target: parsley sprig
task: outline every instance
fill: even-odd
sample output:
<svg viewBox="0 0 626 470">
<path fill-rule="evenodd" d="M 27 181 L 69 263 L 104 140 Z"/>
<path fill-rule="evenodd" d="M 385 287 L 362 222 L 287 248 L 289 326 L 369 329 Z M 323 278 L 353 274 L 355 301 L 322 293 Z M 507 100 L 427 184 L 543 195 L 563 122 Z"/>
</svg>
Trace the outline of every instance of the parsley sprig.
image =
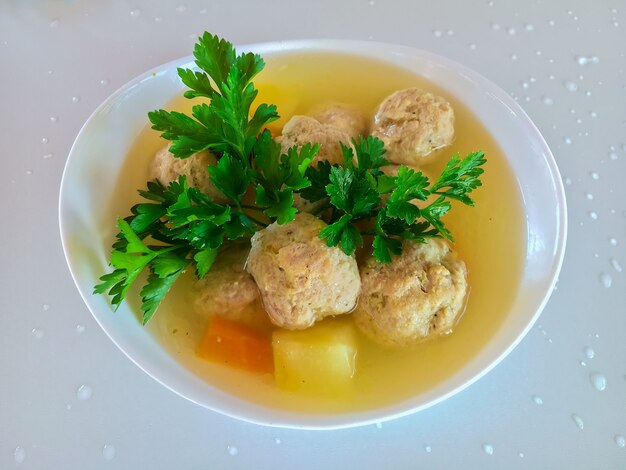
<svg viewBox="0 0 626 470">
<path fill-rule="evenodd" d="M 258 134 L 265 125 L 279 118 L 275 105 L 261 104 L 251 113 L 251 107 L 258 93 L 251 81 L 264 67 L 264 61 L 258 54 L 246 53 L 238 55 L 230 42 L 205 32 L 194 48 L 195 63 L 200 70 L 178 68 L 178 74 L 184 84 L 190 88 L 184 95 L 187 98 L 201 97 L 210 99 L 210 104 L 203 103 L 193 106 L 191 117 L 175 111 L 156 110 L 148 114 L 153 129 L 162 132 L 161 137 L 171 141 L 170 153 L 179 158 L 187 158 L 196 153 L 206 149 L 229 154 L 243 161 L 248 159 Z"/>
<path fill-rule="evenodd" d="M 182 273 L 191 266 L 200 278 L 207 273 L 226 244 L 247 240 L 258 230 L 273 222 L 284 224 L 293 220 L 298 210 L 294 206 L 294 192 L 310 202 L 319 202 L 317 211 L 330 222 L 318 235 L 330 246 L 339 246 L 348 256 L 364 245 L 364 236 L 372 237 L 373 256 L 385 264 L 402 251 L 402 239 L 423 240 L 435 236 L 452 237 L 440 218 L 451 209 L 450 199 L 473 206 L 469 194 L 479 186 L 485 160 L 482 151 L 464 157 L 454 156 L 433 185 L 421 172 L 401 166 L 396 177 L 386 175 L 383 168 L 387 163 L 383 142 L 373 136 L 353 141 L 354 149 L 342 144 L 343 166 L 321 161 L 311 166 L 320 145 L 308 144 L 283 151 L 265 126 L 279 117 L 275 105 L 262 104 L 252 108 L 258 93 L 251 80 L 265 67 L 261 56 L 249 53 L 238 55 L 231 43 L 205 32 L 194 48 L 196 70 L 178 68 L 178 75 L 189 88 L 184 97 L 204 100 L 192 108 L 191 116 L 174 111 L 156 110 L 148 114 L 152 127 L 172 143 L 169 149 L 175 158 L 188 158 L 200 151 L 209 150 L 216 156 L 217 164 L 207 168 L 211 182 L 227 199 L 227 203 L 218 203 L 196 188 L 188 186 L 185 175 L 165 186 L 158 181 L 148 181 L 146 190 L 138 190 L 144 201 L 131 207 L 131 215 L 118 221 L 119 232 L 113 246 L 110 262 L 113 271 L 101 277 L 93 293 L 110 295 L 112 304 L 117 309 L 140 274 L 147 269 L 147 280 L 140 292 L 144 324 L 153 316 L 159 304 Z"/>
<path fill-rule="evenodd" d="M 311 185 L 304 172 L 318 151 L 319 145 L 306 145 L 299 149 L 291 147 L 285 155 L 264 126 L 280 117 L 274 105 L 262 104 L 253 110 L 252 105 L 258 93 L 251 81 L 265 66 L 260 56 L 248 53 L 237 55 L 232 44 L 206 32 L 195 46 L 194 53 L 198 70 L 178 68 L 180 79 L 191 89 L 184 93 L 187 98 L 204 98 L 210 101 L 193 106 L 191 117 L 175 111 L 156 110 L 148 114 L 153 128 L 172 143 L 169 149 L 175 158 L 188 158 L 201 150 L 211 150 L 218 159 L 217 165 L 208 167 L 211 182 L 230 200 L 227 204 L 217 203 L 196 188 L 188 187 L 185 175 L 165 186 L 158 181 L 147 182 L 147 190 L 140 190 L 139 194 L 147 201 L 133 206 L 129 217 L 118 221 L 119 231 L 110 259 L 114 271 L 101 277 L 93 293 L 109 293 L 113 305 L 118 308 L 132 284 L 145 269 L 150 272 L 141 293 L 144 324 L 151 318 L 159 304 L 181 273 L 191 265 L 195 266 L 197 277 L 202 277 L 209 271 L 223 244 L 250 236 L 257 230 L 276 220 L 282 224 L 293 220 L 297 211 L 293 206 L 293 192 Z M 249 191 L 256 193 L 256 206 L 247 205 L 244 200 Z M 152 240 L 160 245 L 146 245 L 143 240 Z"/>
<path fill-rule="evenodd" d="M 451 208 L 450 198 L 471 206 L 475 205 L 469 194 L 481 184 L 479 177 L 484 171 L 481 167 L 486 161 L 482 151 L 472 153 L 461 159 L 459 155 L 452 157 L 438 179 L 431 185 L 427 177 L 420 171 L 401 166 L 396 177 L 387 176 L 382 168 L 389 163 L 384 157 L 385 150 L 382 141 L 373 136 L 353 141 L 356 157 L 351 147 L 342 144 L 344 166 L 332 165 L 322 161 L 315 167 L 310 167 L 306 174 L 313 184 L 300 194 L 311 203 L 329 198 L 331 211 L 329 225 L 320 231 L 320 238 L 324 238 L 328 246 L 340 246 L 346 254 L 351 255 L 363 245 L 363 234 L 372 236 L 373 255 L 379 262 L 390 263 L 393 255 L 399 255 L 402 250 L 401 239 L 421 241 L 431 237 L 441 236 L 452 241 L 452 236 L 441 219 Z M 373 227 L 364 230 L 359 222 L 374 220 Z M 438 196 L 433 202 L 425 203 L 432 195 Z"/>
</svg>

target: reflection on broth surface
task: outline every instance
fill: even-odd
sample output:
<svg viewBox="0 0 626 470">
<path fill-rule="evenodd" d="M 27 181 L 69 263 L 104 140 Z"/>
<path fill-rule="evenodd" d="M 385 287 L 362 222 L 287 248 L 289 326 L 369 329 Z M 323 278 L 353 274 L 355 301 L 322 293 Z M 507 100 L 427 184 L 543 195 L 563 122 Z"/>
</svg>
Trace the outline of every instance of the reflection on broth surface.
<svg viewBox="0 0 626 470">
<path fill-rule="evenodd" d="M 455 139 L 451 146 L 436 151 L 424 166 L 425 173 L 436 176 L 452 154 L 483 150 L 488 160 L 481 179 L 484 186 L 472 194 L 477 206 L 472 208 L 456 203 L 444 220 L 455 237 L 454 249 L 467 265 L 471 290 L 465 312 L 452 334 L 401 349 L 389 349 L 375 344 L 357 331 L 358 352 L 353 386 L 337 396 L 311 396 L 278 390 L 271 374 L 258 375 L 233 369 L 198 358 L 195 352 L 206 330 L 207 318 L 194 312 L 192 295 L 193 273 L 188 271 L 176 284 L 148 326 L 149 331 L 187 368 L 205 380 L 226 392 L 256 403 L 313 413 L 357 411 L 395 403 L 431 388 L 449 377 L 473 358 L 497 331 L 515 296 L 524 257 L 524 223 L 519 193 L 514 177 L 494 139 L 460 101 L 410 72 L 387 63 L 350 55 L 319 53 L 286 53 L 266 58 L 267 67 L 254 81 L 260 93 L 256 101 L 276 104 L 282 118 L 271 125 L 272 134 L 278 135 L 290 116 L 308 113 L 322 102 L 340 102 L 352 105 L 371 117 L 378 104 L 393 91 L 410 87 L 418 87 L 446 97 L 455 111 Z M 125 216 L 128 206 L 139 201 L 134 189 L 144 187 L 148 174 L 148 165 L 155 152 L 165 144 L 147 125 L 131 150 L 119 180 L 115 199 L 106 220 L 107 227 L 114 216 Z M 179 97 L 170 102 L 166 109 L 188 110 L 194 103 Z M 140 312 L 136 287 L 128 298 L 134 310 Z M 244 307 L 252 313 L 262 308 L 259 301 Z M 353 321 L 348 314 L 333 320 L 340 323 Z"/>
</svg>

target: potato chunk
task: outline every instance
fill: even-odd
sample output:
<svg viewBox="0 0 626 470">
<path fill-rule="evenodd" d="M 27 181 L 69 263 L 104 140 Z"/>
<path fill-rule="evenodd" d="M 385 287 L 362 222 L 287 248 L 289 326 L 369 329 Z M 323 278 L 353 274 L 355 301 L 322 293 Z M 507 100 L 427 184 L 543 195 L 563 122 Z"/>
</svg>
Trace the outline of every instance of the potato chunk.
<svg viewBox="0 0 626 470">
<path fill-rule="evenodd" d="M 272 341 L 274 357 L 276 383 L 280 388 L 308 394 L 327 396 L 335 396 L 349 391 L 355 371 L 357 349 L 355 333 L 350 322 L 338 320 L 327 320 L 307 329 L 298 331 L 276 330 L 273 334 Z"/>
</svg>

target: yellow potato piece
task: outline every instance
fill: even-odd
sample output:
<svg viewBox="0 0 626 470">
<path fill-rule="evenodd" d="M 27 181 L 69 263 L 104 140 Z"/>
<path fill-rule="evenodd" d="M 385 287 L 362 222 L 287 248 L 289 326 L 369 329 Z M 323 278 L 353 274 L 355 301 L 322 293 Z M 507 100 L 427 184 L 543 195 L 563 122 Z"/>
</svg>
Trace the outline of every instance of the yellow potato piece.
<svg viewBox="0 0 626 470">
<path fill-rule="evenodd" d="M 307 329 L 298 331 L 278 330 L 273 333 L 272 341 L 275 367 L 275 377 L 277 385 L 283 389 L 324 396 L 333 396 L 345 394 L 350 391 L 355 370 L 357 350 L 356 337 L 351 323 L 344 321 L 331 319 L 319 323 Z"/>
</svg>

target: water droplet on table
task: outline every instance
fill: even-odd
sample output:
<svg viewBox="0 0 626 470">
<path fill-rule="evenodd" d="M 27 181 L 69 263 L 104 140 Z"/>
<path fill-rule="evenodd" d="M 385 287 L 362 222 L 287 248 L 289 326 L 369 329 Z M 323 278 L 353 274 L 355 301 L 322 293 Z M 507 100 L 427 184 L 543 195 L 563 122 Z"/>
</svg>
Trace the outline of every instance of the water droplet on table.
<svg viewBox="0 0 626 470">
<path fill-rule="evenodd" d="M 105 444 L 102 449 L 102 454 L 104 459 L 107 460 L 113 460 L 116 454 L 116 450 L 115 447 L 109 444 Z"/>
<path fill-rule="evenodd" d="M 572 419 L 579 429 L 582 430 L 584 429 L 584 422 L 582 418 L 576 414 L 572 414 Z"/>
<path fill-rule="evenodd" d="M 424 448 L 425 452 L 430 453 L 432 452 L 432 447 L 430 445 L 426 445 Z"/>
<path fill-rule="evenodd" d="M 526 24 L 525 26 L 525 30 L 530 32 L 534 30 L 534 26 L 531 24 Z"/>
<path fill-rule="evenodd" d="M 109 83 L 108 79 L 101 79 L 99 83 L 101 84 L 99 85 L 105 86 L 109 84 Z"/>
<path fill-rule="evenodd" d="M 232 456 L 236 456 L 238 453 L 239 452 L 237 447 L 236 446 L 228 445 L 227 448 L 227 452 Z"/>
<path fill-rule="evenodd" d="M 592 179 L 597 180 L 600 178 L 599 174 L 596 172 L 591 172 L 590 175 Z"/>
<path fill-rule="evenodd" d="M 442 36 L 442 31 L 438 30 L 433 30 L 432 33 L 434 36 L 438 38 Z"/>
<path fill-rule="evenodd" d="M 615 442 L 617 446 L 622 448 L 626 447 L 626 437 L 624 437 L 624 436 L 619 434 L 614 436 L 614 442 Z"/>
<path fill-rule="evenodd" d="M 595 352 L 593 348 L 591 347 L 586 347 L 584 350 L 584 352 L 587 358 L 592 359 L 595 357 Z"/>
<path fill-rule="evenodd" d="M 613 281 L 611 275 L 607 273 L 601 273 L 599 277 L 599 279 L 603 287 L 607 289 L 611 287 Z"/>
<path fill-rule="evenodd" d="M 78 96 L 73 96 L 71 99 L 73 103 L 77 103 L 80 102 L 80 97 Z"/>
<path fill-rule="evenodd" d="M 13 457 L 14 455 L 14 461 L 17 463 L 23 463 L 26 457 L 26 452 L 24 448 L 20 446 L 17 446 L 14 450 Z"/>
<path fill-rule="evenodd" d="M 539 405 L 543 405 L 543 399 L 540 397 L 536 395 L 535 394 L 532 398 L 535 404 Z"/>
<path fill-rule="evenodd" d="M 55 18 L 49 23 L 49 27 L 51 28 L 55 28 L 59 26 L 60 22 L 60 20 L 59 18 Z"/>
<path fill-rule="evenodd" d="M 594 198 L 593 194 L 589 193 L 586 193 L 586 198 L 589 200 L 593 200 Z"/>
<path fill-rule="evenodd" d="M 160 23 L 162 22 L 162 18 L 157 16 L 157 17 L 154 18 L 154 20 L 156 23 Z"/>
<path fill-rule="evenodd" d="M 76 394 L 77 398 L 82 401 L 83 401 L 87 400 L 91 398 L 93 394 L 93 390 L 89 385 L 83 384 L 77 389 Z"/>
<path fill-rule="evenodd" d="M 492 25 L 491 26 L 494 31 L 498 31 L 502 28 L 501 27 L 498 23 L 492 23 Z"/>
<path fill-rule="evenodd" d="M 42 143 L 45 144 L 49 142 L 49 139 L 47 137 L 43 137 L 41 140 Z"/>
<path fill-rule="evenodd" d="M 589 378 L 592 385 L 596 390 L 600 391 L 604 391 L 606 388 L 606 379 L 604 375 L 596 372 L 597 373 L 592 373 Z"/>
<path fill-rule="evenodd" d="M 78 334 L 82 334 L 85 330 L 85 327 L 83 325 L 77 324 L 76 327 L 76 331 Z"/>
<path fill-rule="evenodd" d="M 40 328 L 33 328 L 31 331 L 32 336 L 38 340 L 43 338 L 46 331 Z"/>
<path fill-rule="evenodd" d="M 137 8 L 130 11 L 130 16 L 133 17 L 139 17 L 141 14 L 141 10 Z"/>
<path fill-rule="evenodd" d="M 615 271 L 618 272 L 622 272 L 623 270 L 622 266 L 621 265 L 617 259 L 611 259 L 611 264 Z"/>
<path fill-rule="evenodd" d="M 274 440 L 275 444 L 280 445 L 282 441 L 281 440 L 279 437 L 275 437 Z"/>
<path fill-rule="evenodd" d="M 567 91 L 574 92 L 578 90 L 578 86 L 576 82 L 569 80 L 565 81 L 564 80 L 563 84 Z"/>
<path fill-rule="evenodd" d="M 51 153 L 47 153 L 49 154 L 44 154 L 42 157 L 44 160 L 53 158 L 53 154 Z"/>
<path fill-rule="evenodd" d="M 51 123 L 57 123 L 58 121 L 58 117 L 54 116 L 51 116 L 49 119 Z"/>
<path fill-rule="evenodd" d="M 507 33 L 512 36 L 515 35 L 516 35 L 516 29 L 512 27 L 510 27 L 509 29 L 508 27 Z"/>
<path fill-rule="evenodd" d="M 552 98 L 548 96 L 544 96 L 542 99 L 542 102 L 546 105 L 552 105 L 554 102 Z"/>
<path fill-rule="evenodd" d="M 483 451 L 488 455 L 493 455 L 494 451 L 494 449 L 492 445 L 488 444 L 484 444 L 483 447 Z"/>
</svg>

